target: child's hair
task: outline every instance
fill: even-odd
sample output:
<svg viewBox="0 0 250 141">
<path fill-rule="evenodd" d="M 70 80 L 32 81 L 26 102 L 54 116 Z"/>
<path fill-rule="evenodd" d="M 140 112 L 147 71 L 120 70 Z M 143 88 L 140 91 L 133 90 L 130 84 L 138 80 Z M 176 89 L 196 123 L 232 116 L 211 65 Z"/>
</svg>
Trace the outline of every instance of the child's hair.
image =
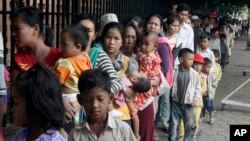
<svg viewBox="0 0 250 141">
<path fill-rule="evenodd" d="M 75 44 L 81 44 L 82 49 L 80 49 L 84 51 L 86 50 L 89 38 L 88 33 L 88 29 L 84 26 L 80 24 L 75 24 L 77 25 L 71 25 L 66 28 L 62 31 L 62 35 L 64 33 L 69 33 L 71 37 L 74 41 Z"/>
<path fill-rule="evenodd" d="M 212 49 L 213 52 L 215 57 L 219 57 L 220 55 L 220 54 L 219 50 L 216 49 Z"/>
<path fill-rule="evenodd" d="M 53 37 L 54 32 L 53 34 L 53 29 L 48 25 L 43 25 L 43 27 L 44 41 L 45 45 L 51 47 L 53 46 L 53 42 L 54 36 Z"/>
<path fill-rule="evenodd" d="M 224 34 L 220 34 L 220 39 L 226 39 L 226 35 Z"/>
<path fill-rule="evenodd" d="M 210 40 L 210 36 L 206 33 L 202 33 L 199 38 L 200 40 L 205 39 Z"/>
<path fill-rule="evenodd" d="M 124 35 L 124 29 L 123 25 L 117 22 L 111 22 L 107 24 L 106 24 L 102 32 L 100 39 L 103 44 L 104 42 L 104 38 L 109 30 L 113 28 L 114 28 L 118 29 L 121 35 L 122 38 Z"/>
<path fill-rule="evenodd" d="M 211 30 L 211 34 L 218 32 L 218 28 L 212 28 Z"/>
<path fill-rule="evenodd" d="M 187 48 L 184 48 L 180 50 L 178 56 L 178 58 L 184 57 L 186 54 L 191 53 L 189 54 L 194 54 L 194 53 L 191 49 Z"/>
<path fill-rule="evenodd" d="M 17 9 L 16 9 L 12 12 L 10 17 L 11 19 L 12 20 L 18 17 L 19 18 L 24 22 L 28 24 L 28 25 L 32 27 L 36 24 L 38 24 L 40 29 L 39 34 L 42 35 L 43 33 L 43 15 L 41 11 L 38 8 L 31 6 L 27 7 L 25 7 Z"/>
<path fill-rule="evenodd" d="M 94 18 L 92 18 L 94 17 L 89 14 L 81 14 L 79 15 L 78 16 L 75 24 L 77 24 L 81 22 L 81 20 L 89 20 L 94 24 L 95 30 L 95 32 L 97 28 L 96 27 L 96 22 Z"/>
<path fill-rule="evenodd" d="M 184 3 L 182 3 L 178 5 L 176 11 L 178 13 L 182 11 L 190 11 L 190 7 L 186 4 Z"/>
<path fill-rule="evenodd" d="M 150 90 L 151 86 L 151 82 L 149 78 L 140 77 L 136 80 L 138 81 L 134 83 L 133 86 L 133 90 L 136 92 L 141 93 L 148 92 Z"/>
<path fill-rule="evenodd" d="M 26 105 L 27 116 L 29 125 L 34 126 L 41 128 L 45 130 L 52 128 L 59 129 L 62 127 L 64 119 L 64 108 L 63 104 L 61 86 L 58 79 L 57 75 L 51 71 L 44 65 L 40 63 L 38 63 L 26 71 L 22 72 L 17 76 L 15 86 L 20 93 L 20 95 L 24 98 Z"/>
<path fill-rule="evenodd" d="M 208 58 L 204 58 L 204 63 L 205 61 L 204 65 L 212 64 L 212 61 Z"/>
<path fill-rule="evenodd" d="M 111 80 L 108 73 L 104 72 L 97 68 L 98 69 L 92 69 L 84 71 L 82 73 L 79 79 L 78 86 L 79 91 L 81 94 L 91 89 L 96 88 L 101 88 L 109 93 L 111 92 Z"/>
<path fill-rule="evenodd" d="M 153 36 L 154 37 L 153 40 L 156 44 L 157 42 L 158 37 L 156 33 L 151 31 L 145 31 L 142 35 L 141 39 L 142 41 L 143 37 Z"/>
<path fill-rule="evenodd" d="M 168 17 L 166 22 L 164 24 L 163 29 L 166 33 L 168 26 L 169 26 L 175 22 L 176 21 L 180 22 L 180 20 L 178 16 L 172 16 L 172 15 Z"/>
<path fill-rule="evenodd" d="M 157 14 L 153 14 L 151 15 L 150 15 L 146 18 L 144 26 L 146 26 L 146 25 L 152 17 L 157 17 L 160 21 L 160 27 L 164 26 L 163 25 L 163 19 L 161 15 Z"/>
</svg>

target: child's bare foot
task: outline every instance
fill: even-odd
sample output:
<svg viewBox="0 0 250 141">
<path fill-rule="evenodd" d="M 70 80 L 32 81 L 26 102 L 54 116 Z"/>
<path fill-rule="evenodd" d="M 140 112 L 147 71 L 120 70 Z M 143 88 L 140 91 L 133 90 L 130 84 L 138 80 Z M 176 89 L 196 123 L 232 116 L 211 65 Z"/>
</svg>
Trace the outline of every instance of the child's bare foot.
<svg viewBox="0 0 250 141">
<path fill-rule="evenodd" d="M 178 141 L 184 141 L 184 136 L 179 136 L 178 139 Z"/>
</svg>

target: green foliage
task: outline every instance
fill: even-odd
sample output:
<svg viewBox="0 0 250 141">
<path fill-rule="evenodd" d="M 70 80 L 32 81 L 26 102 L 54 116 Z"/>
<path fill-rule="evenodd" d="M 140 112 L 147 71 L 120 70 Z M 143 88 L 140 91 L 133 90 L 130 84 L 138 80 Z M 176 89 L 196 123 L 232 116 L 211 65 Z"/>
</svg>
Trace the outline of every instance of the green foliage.
<svg viewBox="0 0 250 141">
<path fill-rule="evenodd" d="M 231 14 L 236 12 L 238 13 L 242 13 L 246 11 L 247 9 L 246 4 L 247 6 L 248 0 L 211 0 L 211 4 L 212 2 L 213 4 L 221 7 L 227 11 Z"/>
</svg>

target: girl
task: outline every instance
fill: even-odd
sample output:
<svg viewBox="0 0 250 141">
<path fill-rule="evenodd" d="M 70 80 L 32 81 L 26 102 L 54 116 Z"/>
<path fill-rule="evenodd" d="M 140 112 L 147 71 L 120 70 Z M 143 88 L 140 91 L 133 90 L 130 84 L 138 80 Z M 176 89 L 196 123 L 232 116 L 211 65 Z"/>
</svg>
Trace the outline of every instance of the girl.
<svg viewBox="0 0 250 141">
<path fill-rule="evenodd" d="M 129 23 L 125 26 L 124 38 L 123 36 L 124 40 L 124 44 L 122 48 L 122 51 L 126 56 L 131 57 L 135 59 L 136 59 L 136 54 L 138 49 L 137 48 L 140 37 L 139 29 L 131 22 Z"/>
<path fill-rule="evenodd" d="M 61 87 L 58 80 L 56 75 L 53 73 L 45 66 L 40 63 L 36 64 L 28 70 L 20 73 L 17 77 L 13 88 L 12 94 L 14 101 L 14 107 L 12 108 L 13 116 L 14 123 L 18 126 L 25 126 L 21 131 L 17 133 L 14 140 L 17 141 L 38 141 L 42 140 L 55 141 L 65 141 L 65 139 L 60 135 L 58 130 L 62 127 L 64 118 L 64 109 L 61 92 Z"/>
<path fill-rule="evenodd" d="M 55 69 L 59 77 L 60 84 L 62 85 L 62 89 L 63 97 L 64 101 L 69 101 L 73 103 L 78 110 L 80 110 L 80 106 L 78 102 L 77 101 L 76 95 L 79 93 L 77 84 L 78 84 L 79 77 L 83 71 L 91 68 L 91 63 L 87 53 L 85 52 L 88 42 L 88 37 L 87 28 L 79 24 L 80 25 L 73 25 L 68 27 L 62 31 L 61 36 L 61 48 L 63 56 L 64 57 L 60 59 L 56 62 Z M 79 122 L 79 111 L 76 111 L 78 112 L 74 114 L 74 120 L 77 125 Z"/>
</svg>

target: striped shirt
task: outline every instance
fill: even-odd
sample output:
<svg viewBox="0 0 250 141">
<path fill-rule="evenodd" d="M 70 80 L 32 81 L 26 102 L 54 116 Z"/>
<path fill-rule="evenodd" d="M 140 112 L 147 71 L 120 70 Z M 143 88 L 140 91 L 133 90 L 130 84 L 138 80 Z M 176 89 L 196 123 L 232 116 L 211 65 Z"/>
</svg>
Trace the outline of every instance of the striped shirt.
<svg viewBox="0 0 250 141">
<path fill-rule="evenodd" d="M 108 73 L 111 79 L 111 91 L 113 94 L 117 94 L 121 89 L 122 91 L 122 86 L 120 78 L 118 76 L 117 72 L 116 72 L 112 63 L 110 59 L 106 53 L 102 50 L 100 50 L 98 54 L 97 60 L 95 68 L 98 68 L 102 70 L 103 71 Z"/>
</svg>

